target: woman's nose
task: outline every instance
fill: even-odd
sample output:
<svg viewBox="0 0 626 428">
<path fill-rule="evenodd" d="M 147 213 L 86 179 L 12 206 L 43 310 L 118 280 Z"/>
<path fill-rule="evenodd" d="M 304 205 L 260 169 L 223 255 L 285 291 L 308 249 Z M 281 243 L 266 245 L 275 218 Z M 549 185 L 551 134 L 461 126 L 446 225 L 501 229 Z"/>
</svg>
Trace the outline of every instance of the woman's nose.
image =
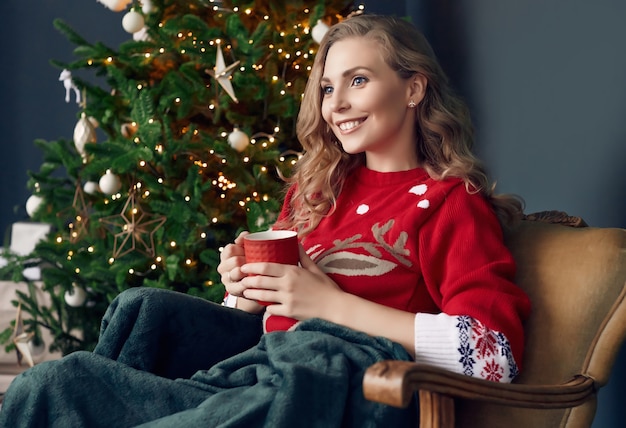
<svg viewBox="0 0 626 428">
<path fill-rule="evenodd" d="M 333 111 L 343 111 L 349 108 L 349 102 L 344 91 L 335 90 L 332 95 L 330 102 L 330 106 Z"/>
</svg>

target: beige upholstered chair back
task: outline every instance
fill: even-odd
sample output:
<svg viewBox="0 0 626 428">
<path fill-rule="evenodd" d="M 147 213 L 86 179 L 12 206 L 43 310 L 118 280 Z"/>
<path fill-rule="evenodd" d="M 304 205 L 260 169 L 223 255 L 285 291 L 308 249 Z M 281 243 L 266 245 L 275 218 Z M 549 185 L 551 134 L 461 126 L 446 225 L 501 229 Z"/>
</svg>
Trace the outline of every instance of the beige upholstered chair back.
<svg viewBox="0 0 626 428">
<path fill-rule="evenodd" d="M 533 306 L 532 314 L 526 325 L 527 342 L 523 373 L 515 383 L 540 384 L 556 384 L 565 382 L 579 372 L 594 378 L 598 387 L 605 385 L 617 354 L 626 334 L 626 307 L 625 303 L 626 275 L 626 230 L 620 229 L 584 227 L 577 228 L 524 220 L 517 229 L 507 233 L 507 243 L 518 263 L 518 283 L 530 296 Z M 457 426 L 481 428 L 494 427 L 589 427 L 595 414 L 596 402 L 595 397 L 591 402 L 570 410 L 540 410 L 516 408 L 457 400 L 456 413 Z"/>
</svg>

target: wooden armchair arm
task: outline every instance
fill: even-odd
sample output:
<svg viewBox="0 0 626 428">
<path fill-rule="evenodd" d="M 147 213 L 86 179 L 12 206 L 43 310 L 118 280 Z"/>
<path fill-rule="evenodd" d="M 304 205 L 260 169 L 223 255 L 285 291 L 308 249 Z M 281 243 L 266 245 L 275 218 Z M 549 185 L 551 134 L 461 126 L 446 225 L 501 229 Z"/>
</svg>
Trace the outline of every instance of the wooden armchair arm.
<svg viewBox="0 0 626 428">
<path fill-rule="evenodd" d="M 568 408 L 580 405 L 596 392 L 596 387 L 593 379 L 583 375 L 576 376 L 566 383 L 555 385 L 533 385 L 498 383 L 454 373 L 428 365 L 403 361 L 382 361 L 369 367 L 365 374 L 363 385 L 365 397 L 370 400 L 387 404 L 397 407 L 407 407 L 416 391 L 420 391 L 420 405 L 429 405 L 433 403 L 422 403 L 422 391 L 429 391 L 437 395 L 424 394 L 425 401 L 439 400 L 443 398 L 456 397 L 518 407 L 535 408 Z"/>
</svg>

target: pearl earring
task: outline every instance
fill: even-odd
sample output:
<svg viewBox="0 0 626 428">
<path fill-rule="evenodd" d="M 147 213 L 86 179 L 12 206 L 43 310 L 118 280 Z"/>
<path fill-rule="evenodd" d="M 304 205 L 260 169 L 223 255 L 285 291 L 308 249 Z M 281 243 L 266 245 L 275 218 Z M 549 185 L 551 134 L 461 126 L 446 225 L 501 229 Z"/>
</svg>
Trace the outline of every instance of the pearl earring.
<svg viewBox="0 0 626 428">
<path fill-rule="evenodd" d="M 410 100 L 408 104 L 408 107 L 411 108 L 415 108 L 416 106 L 416 105 L 415 101 L 411 100 Z"/>
</svg>

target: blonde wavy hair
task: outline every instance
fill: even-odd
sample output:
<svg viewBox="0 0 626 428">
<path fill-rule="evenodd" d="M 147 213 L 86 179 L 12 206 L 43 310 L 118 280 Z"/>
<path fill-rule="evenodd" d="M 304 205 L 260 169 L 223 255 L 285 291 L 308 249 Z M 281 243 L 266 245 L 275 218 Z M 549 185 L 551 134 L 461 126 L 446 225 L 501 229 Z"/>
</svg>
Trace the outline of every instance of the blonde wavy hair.
<svg viewBox="0 0 626 428">
<path fill-rule="evenodd" d="M 394 17 L 373 15 L 359 15 L 347 19 L 331 27 L 320 44 L 305 90 L 297 121 L 296 131 L 305 153 L 298 162 L 294 173 L 288 180 L 289 184 L 298 183 L 290 201 L 290 215 L 276 226 L 298 230 L 300 236 L 304 236 L 314 229 L 324 217 L 332 213 L 345 180 L 357 166 L 364 164 L 364 154 L 350 155 L 343 151 L 335 136 L 326 124 L 321 115 L 322 93 L 320 83 L 329 49 L 337 42 L 348 38 L 363 37 L 379 44 L 388 65 L 404 79 L 408 79 L 418 73 L 426 77 L 427 85 L 425 97 L 416 109 L 417 138 L 415 142 L 415 149 L 422 166 L 434 179 L 441 180 L 447 177 L 457 177 L 464 180 L 467 192 L 480 192 L 491 202 L 504 226 L 521 217 L 524 203 L 519 197 L 511 195 L 496 195 L 482 164 L 472 152 L 474 132 L 467 106 L 453 91 L 427 40 L 412 24 Z"/>
</svg>

